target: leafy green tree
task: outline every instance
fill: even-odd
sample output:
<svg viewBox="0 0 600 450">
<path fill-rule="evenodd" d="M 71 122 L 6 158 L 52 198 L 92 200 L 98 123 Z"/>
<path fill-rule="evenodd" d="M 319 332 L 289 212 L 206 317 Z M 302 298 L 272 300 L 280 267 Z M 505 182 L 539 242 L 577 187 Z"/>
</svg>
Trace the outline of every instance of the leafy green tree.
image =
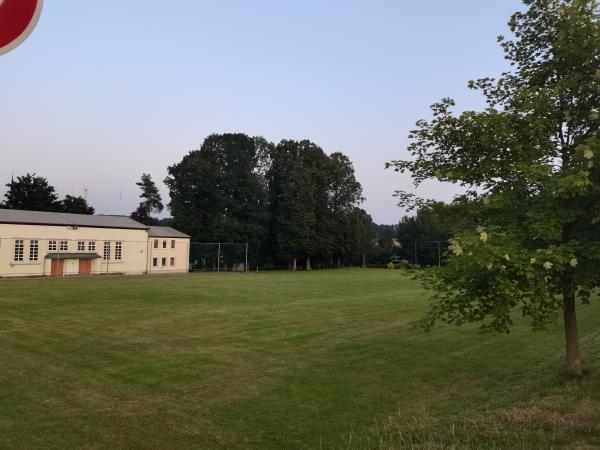
<svg viewBox="0 0 600 450">
<path fill-rule="evenodd" d="M 6 185 L 8 189 L 4 195 L 5 200 L 2 204 L 2 208 L 12 209 L 39 211 L 60 211 L 60 204 L 54 187 L 50 185 L 45 178 L 28 173 L 27 175 L 17 177 L 16 182 L 14 179 Z"/>
<path fill-rule="evenodd" d="M 402 218 L 397 228 L 396 239 L 400 246 L 397 255 L 401 258 L 412 262 L 421 266 L 428 266 L 439 265 L 442 253 L 447 250 L 447 244 L 448 240 L 451 236 L 451 231 L 445 225 L 439 215 L 445 213 L 448 207 L 442 203 L 431 203 L 431 204 L 421 207 L 414 216 L 406 216 Z"/>
<path fill-rule="evenodd" d="M 373 220 L 369 214 L 361 208 L 355 207 L 349 216 L 350 217 L 348 230 L 352 230 L 352 246 L 354 255 L 358 257 L 362 267 L 367 267 L 367 257 L 375 251 L 375 236 Z"/>
<path fill-rule="evenodd" d="M 140 181 L 135 184 L 142 190 L 140 197 L 142 200 L 137 209 L 131 213 L 131 218 L 146 225 L 158 225 L 158 220 L 151 215 L 154 213 L 160 213 L 164 210 L 164 206 L 162 202 L 162 198 L 158 189 L 150 174 L 142 174 Z"/>
<path fill-rule="evenodd" d="M 483 93 L 489 106 L 483 111 L 452 112 L 453 100 L 445 99 L 433 106 L 433 119 L 418 121 L 410 149 L 412 160 L 391 162 L 398 171 L 410 171 L 417 185 L 425 180 L 435 178 L 469 187 L 468 206 L 476 222 L 454 236 L 447 268 L 427 275 L 426 281 L 438 292 L 426 323 L 430 326 L 438 320 L 459 324 L 484 320 L 483 330 L 506 333 L 512 324 L 512 314 L 516 307 L 538 328 L 543 327 L 562 309 L 565 329 L 567 363 L 570 374 L 582 375 L 582 364 L 577 335 L 576 300 L 589 301 L 591 291 L 600 286 L 600 173 L 598 159 L 600 155 L 600 27 L 598 6 L 596 0 L 525 0 L 526 10 L 513 15 L 509 23 L 513 39 L 498 38 L 513 69 L 498 78 L 485 78 L 470 82 L 470 87 Z"/>
<path fill-rule="evenodd" d="M 86 199 L 80 196 L 75 196 L 67 195 L 60 203 L 60 208 L 61 212 L 77 214 L 92 215 L 95 213 L 95 209 L 89 205 Z"/>
<path fill-rule="evenodd" d="M 270 201 L 271 227 L 271 238 L 274 242 L 275 251 L 278 258 L 291 261 L 292 270 L 296 270 L 298 257 L 308 257 L 314 253 L 315 249 L 316 223 L 315 190 L 310 165 L 306 164 L 307 160 L 305 152 L 307 148 L 317 152 L 317 148 L 312 148 L 308 142 L 300 142 L 289 140 L 282 140 L 273 150 L 271 157 L 272 162 L 268 174 Z"/>
<path fill-rule="evenodd" d="M 266 183 L 261 173 L 264 169 L 261 165 L 267 156 L 269 144 L 263 138 L 253 138 L 243 134 L 215 134 L 206 138 L 200 150 L 192 151 L 178 163 L 168 168 L 168 176 L 165 181 L 170 190 L 171 201 L 169 205 L 173 218 L 174 226 L 191 235 L 193 240 L 199 242 L 228 242 L 249 243 L 250 248 L 255 252 L 260 251 L 266 233 L 267 219 L 267 204 Z"/>
<path fill-rule="evenodd" d="M 333 243 L 333 253 L 337 260 L 337 266 L 341 265 L 341 259 L 351 259 L 356 252 L 355 241 L 348 237 L 354 235 L 356 221 L 353 215 L 357 206 L 363 201 L 361 184 L 356 179 L 353 164 L 346 155 L 337 152 L 330 155 L 329 170 L 328 201 L 328 215 L 331 226 L 331 239 Z"/>
</svg>

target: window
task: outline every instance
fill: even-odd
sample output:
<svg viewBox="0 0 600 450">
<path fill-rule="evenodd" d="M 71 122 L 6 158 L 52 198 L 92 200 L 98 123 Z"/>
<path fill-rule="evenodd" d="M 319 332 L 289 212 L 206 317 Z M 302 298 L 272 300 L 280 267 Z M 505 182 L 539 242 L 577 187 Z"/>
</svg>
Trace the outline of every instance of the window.
<svg viewBox="0 0 600 450">
<path fill-rule="evenodd" d="M 96 251 L 96 242 L 92 241 L 91 240 L 88 244 L 88 251 Z"/>
<path fill-rule="evenodd" d="M 37 240 L 31 240 L 30 243 L 29 261 L 38 261 L 39 253 L 39 241 Z"/>
<path fill-rule="evenodd" d="M 176 243 L 176 241 L 175 240 L 171 240 L 171 249 L 175 249 Z"/>
<path fill-rule="evenodd" d="M 116 242 L 115 245 L 115 260 L 120 261 L 122 260 L 122 242 Z"/>
<path fill-rule="evenodd" d="M 154 241 L 154 248 L 157 249 L 159 245 L 159 242 L 156 238 Z"/>
<path fill-rule="evenodd" d="M 17 262 L 23 261 L 24 253 L 24 241 L 22 240 L 15 240 L 14 253 L 14 261 Z"/>
<path fill-rule="evenodd" d="M 170 260 L 170 264 L 171 266 L 175 266 L 175 258 L 171 257 Z"/>
<path fill-rule="evenodd" d="M 78 251 L 85 251 L 85 242 L 81 241 L 79 241 L 78 244 Z"/>
<path fill-rule="evenodd" d="M 60 251 L 68 251 L 68 241 L 60 241 Z"/>
<path fill-rule="evenodd" d="M 104 242 L 103 253 L 103 260 L 108 261 L 110 258 L 111 246 L 110 242 L 106 241 L 108 242 Z"/>
<path fill-rule="evenodd" d="M 57 249 L 57 241 L 49 241 L 48 248 L 49 251 L 56 251 Z"/>
<path fill-rule="evenodd" d="M 163 242 L 163 248 L 166 249 L 167 247 L 167 242 L 165 239 Z"/>
<path fill-rule="evenodd" d="M 153 267 L 157 267 L 158 265 L 158 258 L 153 258 Z"/>
<path fill-rule="evenodd" d="M 166 267 L 167 263 L 167 258 L 162 258 L 162 267 Z"/>
</svg>

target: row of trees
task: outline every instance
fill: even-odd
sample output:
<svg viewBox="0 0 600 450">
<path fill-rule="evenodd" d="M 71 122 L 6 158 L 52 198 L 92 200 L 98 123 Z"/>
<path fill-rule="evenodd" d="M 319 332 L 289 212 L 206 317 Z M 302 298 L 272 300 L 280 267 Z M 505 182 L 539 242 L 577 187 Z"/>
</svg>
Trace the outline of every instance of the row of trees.
<svg viewBox="0 0 600 450">
<path fill-rule="evenodd" d="M 339 265 L 365 262 L 366 254 L 373 241 L 373 224 L 370 216 L 357 206 L 362 202 L 362 187 L 356 179 L 353 166 L 349 158 L 341 153 L 326 154 L 320 147 L 309 141 L 284 140 L 275 145 L 260 137 L 251 137 L 244 134 L 215 134 L 206 138 L 200 149 L 189 153 L 178 163 L 168 168 L 168 176 L 165 181 L 170 190 L 171 201 L 169 205 L 175 227 L 191 235 L 195 242 L 248 242 L 256 263 L 285 264 L 295 270 L 300 263 L 309 271 L 313 265 Z"/>
<path fill-rule="evenodd" d="M 221 242 L 248 243 L 253 264 L 286 265 L 295 270 L 300 265 L 309 270 L 316 264 L 320 266 L 365 265 L 368 257 L 376 253 L 375 230 L 371 217 L 358 206 L 363 201 L 361 184 L 357 181 L 352 163 L 343 153 L 326 154 L 319 146 L 307 140 L 302 141 L 284 140 L 275 145 L 260 137 L 250 137 L 244 134 L 215 134 L 206 138 L 200 149 L 189 153 L 178 163 L 170 167 L 165 182 L 170 191 L 172 217 L 167 223 L 190 235 L 193 242 Z M 94 210 L 83 197 L 67 196 L 60 201 L 54 189 L 45 178 L 28 174 L 8 183 L 3 208 L 93 214 Z M 146 225 L 165 224 L 155 216 L 165 210 L 159 190 L 149 174 L 143 174 L 137 184 L 141 191 L 141 202 L 130 217 Z"/>
<path fill-rule="evenodd" d="M 16 180 L 13 178 L 10 183 L 6 184 L 7 191 L 4 195 L 4 201 L 0 203 L 0 207 L 8 209 L 20 209 L 27 210 L 61 212 L 79 214 L 94 214 L 95 210 L 87 203 L 86 199 L 80 196 L 76 196 L 66 195 L 63 199 L 59 199 L 55 189 L 46 179 L 35 174 L 27 174 L 23 176 L 18 176 Z"/>
</svg>

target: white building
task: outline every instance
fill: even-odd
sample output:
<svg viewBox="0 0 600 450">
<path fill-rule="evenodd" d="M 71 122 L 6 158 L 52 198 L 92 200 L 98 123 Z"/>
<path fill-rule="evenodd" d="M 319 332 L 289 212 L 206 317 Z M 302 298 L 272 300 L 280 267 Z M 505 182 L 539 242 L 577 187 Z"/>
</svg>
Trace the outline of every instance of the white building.
<svg viewBox="0 0 600 450">
<path fill-rule="evenodd" d="M 131 274 L 188 272 L 190 240 L 188 236 L 168 227 L 148 227 L 124 216 L 99 216 L 0 209 L 0 277 L 89 275 L 102 274 Z"/>
</svg>

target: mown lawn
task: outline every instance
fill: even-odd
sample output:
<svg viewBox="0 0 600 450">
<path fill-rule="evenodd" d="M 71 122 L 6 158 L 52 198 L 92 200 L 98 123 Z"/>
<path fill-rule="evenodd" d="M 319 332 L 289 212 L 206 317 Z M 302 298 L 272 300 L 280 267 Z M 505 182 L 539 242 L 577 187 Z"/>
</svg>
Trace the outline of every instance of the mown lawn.
<svg viewBox="0 0 600 450">
<path fill-rule="evenodd" d="M 589 373 L 583 380 L 568 380 L 563 374 L 562 331 L 559 323 L 546 332 L 534 333 L 520 320 L 511 336 L 482 336 L 475 327 L 460 328 L 441 326 L 428 334 L 411 326 L 426 310 L 427 296 L 418 283 L 394 271 L 357 269 L 306 273 L 221 274 L 55 280 L 0 281 L 0 448 L 270 448 L 274 449 L 317 448 L 476 448 L 600 448 L 600 301 L 579 309 L 581 335 Z"/>
</svg>

